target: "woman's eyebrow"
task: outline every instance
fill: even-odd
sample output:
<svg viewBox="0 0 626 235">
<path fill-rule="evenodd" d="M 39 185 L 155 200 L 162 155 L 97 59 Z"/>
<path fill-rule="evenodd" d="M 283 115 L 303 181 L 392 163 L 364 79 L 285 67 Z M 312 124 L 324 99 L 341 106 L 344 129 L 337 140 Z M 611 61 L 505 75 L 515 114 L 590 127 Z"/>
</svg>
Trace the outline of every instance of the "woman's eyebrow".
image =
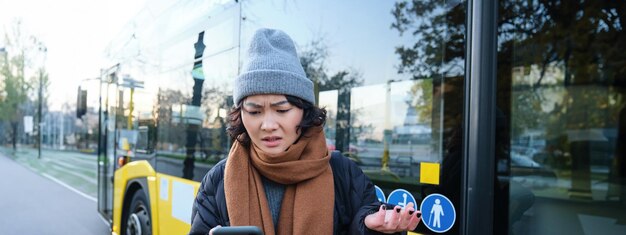
<svg viewBox="0 0 626 235">
<path fill-rule="evenodd" d="M 246 102 L 245 101 L 244 106 L 249 106 L 253 108 L 260 108 L 264 107 L 262 105 L 251 102 Z"/>
<path fill-rule="evenodd" d="M 275 103 L 270 104 L 270 106 L 278 106 L 288 103 L 288 101 L 286 100 L 282 100 L 284 101 L 280 101 Z"/>
</svg>

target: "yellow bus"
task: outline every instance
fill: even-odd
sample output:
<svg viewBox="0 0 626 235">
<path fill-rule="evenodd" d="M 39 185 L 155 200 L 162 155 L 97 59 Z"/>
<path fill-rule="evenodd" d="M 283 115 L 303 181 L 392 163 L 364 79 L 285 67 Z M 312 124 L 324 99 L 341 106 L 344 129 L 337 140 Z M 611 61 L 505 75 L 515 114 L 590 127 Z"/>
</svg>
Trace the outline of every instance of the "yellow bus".
<svg viewBox="0 0 626 235">
<path fill-rule="evenodd" d="M 227 92 L 229 79 L 237 75 L 239 56 L 239 34 L 241 5 L 234 1 L 191 1 L 179 2 L 157 1 L 145 6 L 112 41 L 105 51 L 106 56 L 112 66 L 102 70 L 100 80 L 100 119 L 98 179 L 98 212 L 111 223 L 112 234 L 186 234 L 190 227 L 191 207 L 201 179 L 215 163 L 226 156 L 230 143 L 226 136 L 224 119 L 231 102 Z"/>
<path fill-rule="evenodd" d="M 399 6 L 390 1 L 235 1 L 231 0 L 213 1 L 190 0 L 177 2 L 152 1 L 132 19 L 104 51 L 109 63 L 101 70 L 98 196 L 98 212 L 111 223 L 112 234 L 184 234 L 189 231 L 193 202 L 201 180 L 214 164 L 227 157 L 231 141 L 226 134 L 228 110 L 232 107 L 232 83 L 246 58 L 246 46 L 253 32 L 260 27 L 277 28 L 287 32 L 294 39 L 307 75 L 315 84 L 317 103 L 329 111 L 325 131 L 328 149 L 340 151 L 355 161 L 378 187 L 379 200 L 404 206 L 410 201 L 417 203 L 428 193 L 446 193 L 436 187 L 440 180 L 439 171 L 446 149 L 446 141 L 455 134 L 447 131 L 459 125 L 462 108 L 463 67 L 450 67 L 445 80 L 439 75 L 419 75 L 399 72 L 397 66 L 403 62 L 395 48 L 416 41 L 415 37 L 403 35 L 390 27 L 396 20 L 391 11 Z M 446 194 L 459 206 L 460 169 L 442 170 L 455 177 L 445 185 L 457 189 Z M 446 89 L 456 91 L 443 94 L 436 91 L 445 85 Z M 458 2 L 448 6 L 453 11 L 464 5 Z M 446 6 L 444 1 L 432 1 L 431 4 Z"/>
<path fill-rule="evenodd" d="M 112 234 L 183 234 L 189 231 L 193 202 L 201 180 L 214 164 L 226 157 L 231 143 L 226 134 L 226 116 L 232 105 L 232 83 L 245 59 L 245 49 L 249 38 L 258 27 L 279 28 L 292 35 L 304 60 L 309 59 L 307 72 L 316 84 L 318 103 L 330 111 L 326 131 L 328 148 L 341 151 L 358 162 L 387 194 L 397 189 L 405 189 L 419 196 L 418 162 L 412 155 L 426 153 L 430 145 L 431 134 L 424 124 L 405 126 L 395 132 L 382 130 L 385 117 L 359 112 L 373 107 L 350 108 L 350 88 L 357 89 L 354 95 L 361 96 L 375 88 L 384 101 L 387 83 L 381 76 L 385 73 L 393 74 L 395 59 L 382 63 L 375 60 L 376 54 L 387 53 L 387 57 L 393 56 L 393 45 L 402 41 L 402 37 L 390 31 L 386 37 L 394 39 L 380 46 L 371 47 L 371 52 L 356 56 L 352 51 L 336 50 L 340 55 L 326 52 L 323 45 L 335 43 L 312 31 L 319 23 L 332 33 L 339 24 L 319 18 L 331 4 L 342 8 L 333 10 L 334 18 L 342 18 L 338 14 L 354 6 L 378 11 L 379 19 L 356 12 L 362 23 L 347 22 L 342 24 L 346 31 L 332 40 L 366 41 L 375 46 L 377 39 L 366 40 L 362 34 L 372 29 L 365 21 L 390 23 L 388 10 L 394 6 L 390 3 L 383 4 L 372 1 L 364 5 L 359 1 L 337 4 L 330 1 L 311 4 L 305 1 L 284 2 L 240 1 L 152 1 L 132 19 L 110 44 L 105 51 L 109 66 L 103 66 L 100 79 L 100 117 L 98 187 L 98 212 L 110 222 Z M 396 144 L 384 143 L 391 133 L 398 133 L 400 141 Z M 337 65 L 328 64 L 328 72 L 318 68 L 332 58 L 338 58 Z M 375 70 L 351 68 L 352 66 L 365 68 L 383 66 Z M 380 25 L 378 30 L 389 31 L 387 25 Z M 334 74 L 343 74 L 341 78 L 332 80 Z M 317 16 L 309 15 L 312 11 L 321 13 Z M 371 119 L 378 123 L 373 126 L 368 123 Z M 359 89 L 370 89 L 363 93 Z"/>
</svg>

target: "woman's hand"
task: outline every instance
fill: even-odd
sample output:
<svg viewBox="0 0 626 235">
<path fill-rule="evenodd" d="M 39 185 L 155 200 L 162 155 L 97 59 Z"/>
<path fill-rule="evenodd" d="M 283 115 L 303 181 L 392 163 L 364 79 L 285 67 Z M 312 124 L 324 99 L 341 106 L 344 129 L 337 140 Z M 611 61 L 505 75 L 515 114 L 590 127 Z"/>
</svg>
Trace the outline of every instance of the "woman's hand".
<svg viewBox="0 0 626 235">
<path fill-rule="evenodd" d="M 411 231 L 415 229 L 421 220 L 421 212 L 415 210 L 412 201 L 403 210 L 400 206 L 396 206 L 391 210 L 387 210 L 386 205 L 381 205 L 378 212 L 369 215 L 365 218 L 364 222 L 367 228 L 380 232 L 389 234 L 397 232 L 407 231 Z"/>
</svg>

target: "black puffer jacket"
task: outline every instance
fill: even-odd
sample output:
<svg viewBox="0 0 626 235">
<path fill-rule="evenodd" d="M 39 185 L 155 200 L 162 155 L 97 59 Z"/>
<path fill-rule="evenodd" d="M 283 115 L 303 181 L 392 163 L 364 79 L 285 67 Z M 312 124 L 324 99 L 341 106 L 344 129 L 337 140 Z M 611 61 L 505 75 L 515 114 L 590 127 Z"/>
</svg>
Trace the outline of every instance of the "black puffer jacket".
<svg viewBox="0 0 626 235">
<path fill-rule="evenodd" d="M 334 211 L 334 234 L 380 234 L 366 228 L 363 222 L 365 216 L 378 210 L 380 204 L 377 199 L 375 192 L 374 186 L 357 165 L 347 158 L 337 152 L 333 152 L 330 162 L 334 177 L 335 202 Z M 226 160 L 222 160 L 209 171 L 202 181 L 195 201 L 193 206 L 192 217 L 192 226 L 189 234 L 208 234 L 209 230 L 217 225 L 226 226 L 230 225 L 227 212 L 225 197 L 223 180 L 225 164 Z"/>
</svg>

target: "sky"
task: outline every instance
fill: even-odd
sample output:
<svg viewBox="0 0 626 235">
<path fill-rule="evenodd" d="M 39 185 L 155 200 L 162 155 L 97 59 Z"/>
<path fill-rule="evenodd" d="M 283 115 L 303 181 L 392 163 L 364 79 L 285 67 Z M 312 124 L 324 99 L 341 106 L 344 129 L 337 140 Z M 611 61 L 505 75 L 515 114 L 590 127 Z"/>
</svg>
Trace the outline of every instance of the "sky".
<svg viewBox="0 0 626 235">
<path fill-rule="evenodd" d="M 46 67 L 51 80 L 49 106 L 50 110 L 60 110 L 63 103 L 69 103 L 72 107 L 76 100 L 76 92 L 79 85 L 86 86 L 92 90 L 97 84 L 96 80 L 84 81 L 99 76 L 100 69 L 112 66 L 104 57 L 104 49 L 121 31 L 145 6 L 146 0 L 99 0 L 65 0 L 55 1 L 33 0 L 0 0 L 0 33 L 9 27 L 15 19 L 21 19 L 25 30 L 43 41 L 47 47 Z M 393 47 L 404 43 L 389 26 L 393 18 L 389 12 L 393 5 L 393 1 L 367 1 L 361 4 L 347 3 L 334 3 L 330 0 L 326 3 L 313 4 L 308 1 L 301 1 L 281 7 L 283 0 L 276 0 L 271 4 L 251 1 L 245 17 L 254 18 L 258 21 L 250 21 L 252 27 L 264 26 L 283 29 L 292 35 L 297 42 L 306 43 L 318 33 L 324 36 L 332 53 L 327 64 L 332 71 L 348 68 L 354 68 L 362 73 L 366 85 L 382 83 L 389 79 L 398 79 L 394 66 L 398 62 Z M 317 12 L 313 17 L 301 17 L 309 11 Z M 331 4 L 335 7 L 321 10 L 319 6 L 326 6 Z"/>
<path fill-rule="evenodd" d="M 99 76 L 100 69 L 108 67 L 104 58 L 104 50 L 107 45 L 120 31 L 145 5 L 146 0 L 59 0 L 55 1 L 37 0 L 0 0 L 0 32 L 2 36 L 0 42 L 0 47 L 4 47 L 4 35 L 16 19 L 21 19 L 24 32 L 34 36 L 44 43 L 47 48 L 45 63 L 51 81 L 50 90 L 49 106 L 50 110 L 60 110 L 63 103 L 75 104 L 78 85 L 88 86 L 98 83 L 93 80 L 81 81 Z"/>
</svg>

